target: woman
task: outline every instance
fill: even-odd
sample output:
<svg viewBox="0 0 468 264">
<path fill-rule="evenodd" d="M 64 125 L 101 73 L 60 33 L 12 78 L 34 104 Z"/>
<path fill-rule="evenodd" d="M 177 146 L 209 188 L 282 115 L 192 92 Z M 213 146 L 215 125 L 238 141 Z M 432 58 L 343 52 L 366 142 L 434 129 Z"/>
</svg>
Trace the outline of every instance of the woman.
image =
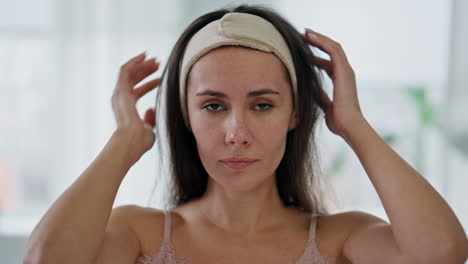
<svg viewBox="0 0 468 264">
<path fill-rule="evenodd" d="M 362 114 L 358 101 L 354 73 L 340 45 L 326 36 L 308 30 L 302 35 L 275 12 L 265 8 L 244 5 L 230 10 L 220 10 L 206 14 L 193 22 L 181 36 L 175 46 L 163 75 L 166 104 L 166 118 L 173 176 L 172 209 L 166 211 L 129 205 L 111 209 L 121 182 L 129 169 L 154 143 L 155 112 L 149 109 L 141 121 L 134 105 L 140 98 L 160 84 L 159 78 L 135 88 L 137 84 L 159 68 L 159 63 L 140 54 L 123 64 L 112 99 L 117 125 L 117 129 L 103 150 L 92 164 L 51 207 L 34 230 L 29 241 L 25 263 L 181 263 L 283 263 L 463 263 L 467 257 L 468 243 L 463 228 L 448 205 L 429 183 L 403 160 L 378 136 Z M 356 211 L 327 215 L 315 185 L 313 133 L 320 109 L 324 111 L 328 128 L 347 142 L 358 156 L 377 192 L 390 219 L 389 224 L 378 217 Z M 333 81 L 334 89 L 332 100 L 322 91 L 317 68 L 325 70 Z M 313 56 L 309 45 L 317 47 L 330 55 L 330 61 Z"/>
</svg>

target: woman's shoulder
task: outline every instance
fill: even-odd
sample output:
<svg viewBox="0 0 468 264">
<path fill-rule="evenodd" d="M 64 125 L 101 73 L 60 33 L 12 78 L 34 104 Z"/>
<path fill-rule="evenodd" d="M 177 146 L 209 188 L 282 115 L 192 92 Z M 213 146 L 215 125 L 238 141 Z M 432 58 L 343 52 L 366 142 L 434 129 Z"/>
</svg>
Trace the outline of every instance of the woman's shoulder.
<svg viewBox="0 0 468 264">
<path fill-rule="evenodd" d="M 340 262 L 346 263 L 343 254 L 343 249 L 348 238 L 352 233 L 365 227 L 377 223 L 386 223 L 385 221 L 375 216 L 362 211 L 354 210 L 330 214 L 320 215 L 317 216 L 316 239 L 319 248 L 327 253 L 332 255 L 336 259 L 340 259 Z"/>
<path fill-rule="evenodd" d="M 164 211 L 160 209 L 149 207 L 143 207 L 138 205 L 132 204 L 124 205 L 113 208 L 112 215 L 116 215 L 118 217 L 126 219 L 130 225 L 141 224 L 145 225 L 146 224 L 150 224 L 153 226 L 159 222 L 160 223 L 164 223 Z"/>
<path fill-rule="evenodd" d="M 363 225 L 379 222 L 387 223 L 385 221 L 378 217 L 368 213 L 362 211 L 356 210 L 350 210 L 352 211 L 347 211 L 330 214 L 319 215 L 317 222 L 328 227 L 339 228 L 343 230 L 347 230 L 351 231 L 354 229 Z"/>
<path fill-rule="evenodd" d="M 376 216 L 362 211 L 356 210 L 346 211 L 332 214 L 320 215 L 317 219 L 317 229 L 329 234 L 333 232 L 337 236 L 344 240 L 353 232 L 360 229 L 376 224 L 388 224 L 387 222 L 380 218 Z"/>
<path fill-rule="evenodd" d="M 112 214 L 116 215 L 126 221 L 127 223 L 137 235 L 140 241 L 141 251 L 146 252 L 150 251 L 155 248 L 157 248 L 161 245 L 164 232 L 164 210 L 150 207 L 144 207 L 131 204 L 133 205 L 124 205 L 116 207 L 112 210 Z"/>
</svg>

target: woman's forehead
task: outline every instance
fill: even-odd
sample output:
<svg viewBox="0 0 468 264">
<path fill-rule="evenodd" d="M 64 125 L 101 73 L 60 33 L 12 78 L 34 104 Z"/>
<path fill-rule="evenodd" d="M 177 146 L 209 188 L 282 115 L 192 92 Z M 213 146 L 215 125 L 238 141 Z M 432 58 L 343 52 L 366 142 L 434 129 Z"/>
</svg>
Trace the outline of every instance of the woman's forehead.
<svg viewBox="0 0 468 264">
<path fill-rule="evenodd" d="M 189 74 L 187 90 L 190 95 L 207 89 L 214 90 L 231 90 L 234 92 L 238 91 L 244 93 L 250 90 L 267 89 L 277 90 L 279 92 L 285 89 L 289 89 L 289 78 L 288 73 L 281 60 L 271 53 L 244 47 L 226 46 L 212 50 L 200 58 L 193 66 Z"/>
</svg>

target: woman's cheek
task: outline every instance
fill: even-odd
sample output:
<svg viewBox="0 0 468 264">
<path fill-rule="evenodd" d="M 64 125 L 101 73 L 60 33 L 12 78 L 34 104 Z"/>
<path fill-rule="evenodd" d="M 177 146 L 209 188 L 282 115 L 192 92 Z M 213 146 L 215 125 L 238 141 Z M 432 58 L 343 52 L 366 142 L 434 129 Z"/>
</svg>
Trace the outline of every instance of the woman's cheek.
<svg viewBox="0 0 468 264">
<path fill-rule="evenodd" d="M 190 117 L 189 116 L 190 120 L 192 129 L 200 129 L 209 128 L 213 129 L 215 127 L 216 123 L 216 119 L 212 117 L 209 113 L 204 113 L 201 111 L 197 111 L 199 112 L 192 113 Z"/>
<path fill-rule="evenodd" d="M 265 120 L 268 125 L 269 128 L 272 129 L 276 129 L 273 131 L 279 132 L 285 129 L 287 130 L 289 122 L 289 116 L 283 113 L 279 113 L 277 114 L 268 116 L 268 118 L 269 119 Z"/>
</svg>

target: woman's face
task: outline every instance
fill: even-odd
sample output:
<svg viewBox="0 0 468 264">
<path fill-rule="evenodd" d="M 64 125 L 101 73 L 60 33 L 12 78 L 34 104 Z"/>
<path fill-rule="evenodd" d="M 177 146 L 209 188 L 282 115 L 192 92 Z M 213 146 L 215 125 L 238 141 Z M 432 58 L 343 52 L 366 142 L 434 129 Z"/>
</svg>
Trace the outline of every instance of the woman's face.
<svg viewBox="0 0 468 264">
<path fill-rule="evenodd" d="M 241 47 L 225 46 L 211 51 L 198 60 L 193 66 L 189 75 L 187 90 L 189 121 L 196 140 L 199 156 L 210 177 L 223 186 L 241 191 L 251 189 L 273 176 L 284 154 L 287 132 L 294 128 L 295 122 L 292 106 L 292 98 L 290 85 L 286 70 L 281 61 L 274 54 Z M 256 160 L 246 167 L 240 168 L 246 163 L 227 163 L 222 161 L 230 158 L 245 158 Z"/>
</svg>

